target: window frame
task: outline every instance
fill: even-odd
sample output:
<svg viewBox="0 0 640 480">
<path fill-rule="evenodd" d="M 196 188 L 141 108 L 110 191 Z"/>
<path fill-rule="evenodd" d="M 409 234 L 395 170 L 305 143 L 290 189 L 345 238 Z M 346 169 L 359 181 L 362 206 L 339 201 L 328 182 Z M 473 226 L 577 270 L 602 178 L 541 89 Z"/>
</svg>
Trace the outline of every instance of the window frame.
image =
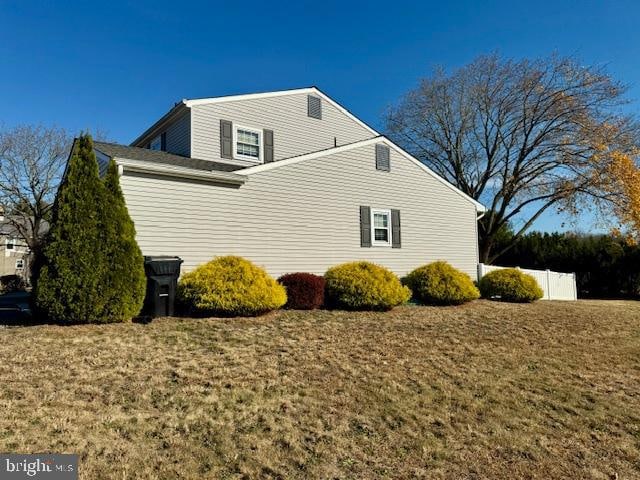
<svg viewBox="0 0 640 480">
<path fill-rule="evenodd" d="M 150 141 L 149 146 L 149 150 L 156 151 L 162 151 L 162 136 L 163 135 L 159 134 Z M 157 141 L 157 148 L 154 148 L 154 143 L 155 145 Z"/>
<path fill-rule="evenodd" d="M 16 261 L 15 266 L 16 270 L 22 270 L 25 268 L 25 264 L 24 259 L 20 258 L 21 259 L 16 259 Z M 19 265 L 20 263 L 20 267 Z"/>
<path fill-rule="evenodd" d="M 5 241 L 5 250 L 8 251 L 16 251 L 17 242 L 16 238 L 7 237 Z"/>
<path fill-rule="evenodd" d="M 371 225 L 371 245 L 379 247 L 391 247 L 393 242 L 392 241 L 392 234 L 393 236 L 391 221 L 392 223 L 391 213 L 391 209 L 373 208 L 372 206 L 371 211 L 371 217 L 370 221 Z M 375 223 L 375 214 L 381 214 L 386 215 L 387 219 L 387 228 L 377 228 L 381 230 L 386 229 L 388 233 L 387 241 L 376 240 L 375 235 L 376 228 Z"/>
<path fill-rule="evenodd" d="M 249 161 L 256 163 L 263 163 L 264 148 L 263 143 L 263 130 L 258 128 L 234 124 L 233 127 L 233 158 Z M 250 132 L 258 135 L 258 157 L 255 157 L 247 155 L 239 154 L 237 150 L 238 140 L 238 131 L 240 130 Z"/>
</svg>

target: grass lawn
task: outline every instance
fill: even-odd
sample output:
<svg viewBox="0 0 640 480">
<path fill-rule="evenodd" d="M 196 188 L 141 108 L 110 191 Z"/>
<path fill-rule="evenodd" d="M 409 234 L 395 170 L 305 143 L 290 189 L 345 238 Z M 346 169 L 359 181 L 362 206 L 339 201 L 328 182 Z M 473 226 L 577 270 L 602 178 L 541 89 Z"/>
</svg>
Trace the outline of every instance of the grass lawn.
<svg viewBox="0 0 640 480">
<path fill-rule="evenodd" d="M 81 479 L 159 478 L 367 478 L 640 478 L 640 302 L 539 302 L 533 305 L 510 305 L 481 301 L 455 308 L 403 307 L 387 313 L 311 312 L 279 312 L 255 319 L 160 319 L 148 325 L 134 324 L 66 327 L 42 326 L 0 329 L 0 451 L 79 453 Z"/>
</svg>

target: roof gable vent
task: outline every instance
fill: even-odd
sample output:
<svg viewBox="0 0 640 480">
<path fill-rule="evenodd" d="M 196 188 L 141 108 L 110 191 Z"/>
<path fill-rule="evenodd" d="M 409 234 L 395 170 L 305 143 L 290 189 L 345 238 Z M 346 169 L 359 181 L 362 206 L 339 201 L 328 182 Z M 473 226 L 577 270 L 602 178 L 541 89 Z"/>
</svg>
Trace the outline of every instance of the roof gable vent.
<svg viewBox="0 0 640 480">
<path fill-rule="evenodd" d="M 322 119 L 322 107 L 321 98 L 311 95 L 307 95 L 308 103 L 308 116 L 312 118 Z"/>
<path fill-rule="evenodd" d="M 376 169 L 379 170 L 389 172 L 390 170 L 390 151 L 389 147 L 383 144 L 376 144 L 375 149 Z"/>
</svg>

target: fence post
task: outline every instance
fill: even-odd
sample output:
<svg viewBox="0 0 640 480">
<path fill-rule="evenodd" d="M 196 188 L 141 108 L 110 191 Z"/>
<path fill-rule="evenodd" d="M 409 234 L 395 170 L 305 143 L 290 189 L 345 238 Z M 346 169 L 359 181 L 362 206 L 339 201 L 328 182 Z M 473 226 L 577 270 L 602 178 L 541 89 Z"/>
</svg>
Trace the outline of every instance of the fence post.
<svg viewBox="0 0 640 480">
<path fill-rule="evenodd" d="M 548 269 L 546 269 L 546 272 L 547 296 L 550 301 L 552 296 L 551 293 L 551 289 L 550 274 L 550 270 Z"/>
</svg>

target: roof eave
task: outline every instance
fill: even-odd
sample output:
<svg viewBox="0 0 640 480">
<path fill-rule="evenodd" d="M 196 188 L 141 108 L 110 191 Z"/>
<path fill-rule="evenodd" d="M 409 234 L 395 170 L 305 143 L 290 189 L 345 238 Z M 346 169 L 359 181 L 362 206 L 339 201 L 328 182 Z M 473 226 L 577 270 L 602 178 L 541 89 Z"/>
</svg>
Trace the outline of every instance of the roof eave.
<svg viewBox="0 0 640 480">
<path fill-rule="evenodd" d="M 146 130 L 138 137 L 134 141 L 129 144 L 129 146 L 139 146 L 139 144 L 148 139 L 156 132 L 165 124 L 175 117 L 187 110 L 189 107 L 186 100 L 182 100 L 176 103 L 167 113 L 152 125 Z"/>
<path fill-rule="evenodd" d="M 367 130 L 374 136 L 380 135 L 377 131 L 368 125 L 328 95 L 315 86 L 294 89 L 268 92 L 244 94 L 195 99 L 187 99 L 183 100 L 184 105 L 189 108 L 195 106 L 216 104 L 236 101 L 251 100 L 297 94 L 302 94 L 307 93 L 319 96 L 335 108 Z"/>
<path fill-rule="evenodd" d="M 186 179 L 203 181 L 208 183 L 225 184 L 225 185 L 238 186 L 244 185 L 248 180 L 247 176 L 229 172 L 192 170 L 186 168 L 174 167 L 146 162 L 115 157 L 116 164 L 122 167 L 123 171 L 127 172 L 143 173 L 156 175 L 166 177 Z"/>
</svg>

